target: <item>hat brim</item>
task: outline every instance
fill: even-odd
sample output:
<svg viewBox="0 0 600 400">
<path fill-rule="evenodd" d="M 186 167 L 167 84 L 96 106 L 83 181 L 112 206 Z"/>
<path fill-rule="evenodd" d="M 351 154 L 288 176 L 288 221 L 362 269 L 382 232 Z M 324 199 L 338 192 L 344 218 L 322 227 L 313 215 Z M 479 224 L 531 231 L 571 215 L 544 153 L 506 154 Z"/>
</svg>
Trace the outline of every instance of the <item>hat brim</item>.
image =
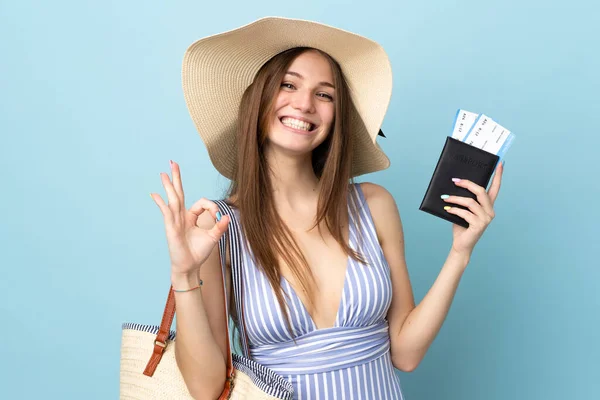
<svg viewBox="0 0 600 400">
<path fill-rule="evenodd" d="M 351 133 L 355 140 L 351 175 L 356 176 L 388 168 L 391 163 L 377 143 L 376 139 L 388 107 L 392 90 L 392 74 L 390 62 L 383 48 L 374 41 L 356 34 L 316 22 L 278 17 L 266 17 L 236 29 L 201 39 L 189 46 L 184 57 L 182 71 L 183 92 L 190 115 L 208 151 L 209 156 L 216 169 L 224 176 L 231 179 L 236 167 L 236 130 L 239 105 L 243 94 L 263 64 L 275 55 L 293 47 L 312 47 L 327 53 L 339 63 L 347 80 L 351 96 L 356 109 L 351 116 Z"/>
</svg>

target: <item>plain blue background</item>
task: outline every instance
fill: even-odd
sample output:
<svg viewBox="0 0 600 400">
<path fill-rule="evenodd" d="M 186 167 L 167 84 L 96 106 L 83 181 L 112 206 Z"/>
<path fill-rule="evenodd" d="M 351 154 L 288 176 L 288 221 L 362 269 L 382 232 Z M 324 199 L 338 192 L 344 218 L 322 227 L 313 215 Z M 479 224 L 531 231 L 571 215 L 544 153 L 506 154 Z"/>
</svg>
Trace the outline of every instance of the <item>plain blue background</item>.
<svg viewBox="0 0 600 400">
<path fill-rule="evenodd" d="M 170 158 L 181 163 L 188 204 L 201 197 L 219 198 L 228 183 L 215 172 L 184 105 L 180 80 L 181 59 L 187 46 L 202 36 L 225 31 L 267 15 L 312 19 L 366 35 L 381 43 L 389 53 L 394 73 L 393 97 L 383 128 L 388 138 L 379 141 L 393 162 L 389 170 L 360 178 L 384 185 L 395 196 L 404 222 L 408 263 L 416 300 L 420 301 L 438 274 L 451 244 L 450 224 L 417 210 L 458 107 L 488 114 L 518 135 L 506 158 L 506 171 L 494 221 L 478 245 L 442 330 L 418 370 L 400 375 L 407 399 L 600 399 L 600 297 L 598 149 L 600 145 L 600 35 L 598 2 L 498 1 L 368 1 L 236 2 L 68 1 L 38 2 L 23 0 L 0 2 L 0 161 L 2 169 L 0 243 L 0 397 L 7 399 L 118 399 L 121 322 L 159 323 L 169 283 L 169 263 L 161 213 L 149 197 L 149 192 L 163 193 L 158 172 L 168 171 Z"/>
</svg>

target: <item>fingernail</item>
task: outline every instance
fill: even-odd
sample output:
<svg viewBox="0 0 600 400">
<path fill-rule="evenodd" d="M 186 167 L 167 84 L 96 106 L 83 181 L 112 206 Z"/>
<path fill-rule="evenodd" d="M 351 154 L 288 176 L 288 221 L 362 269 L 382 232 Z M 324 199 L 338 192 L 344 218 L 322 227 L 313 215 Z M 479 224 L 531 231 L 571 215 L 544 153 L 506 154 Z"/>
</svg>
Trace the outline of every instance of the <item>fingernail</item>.
<svg viewBox="0 0 600 400">
<path fill-rule="evenodd" d="M 455 183 L 460 181 L 462 179 L 458 178 L 452 178 L 452 181 L 455 182 Z"/>
<path fill-rule="evenodd" d="M 217 221 L 220 221 L 222 216 L 220 212 L 217 212 L 216 215 Z"/>
<path fill-rule="evenodd" d="M 445 194 L 441 195 L 442 200 L 443 199 L 446 199 L 450 197 L 449 195 Z"/>
<path fill-rule="evenodd" d="M 169 160 L 170 164 L 170 167 L 173 168 L 173 161 L 171 160 Z"/>
<path fill-rule="evenodd" d="M 449 206 L 445 206 L 444 209 L 445 210 L 447 211 L 448 210 L 452 207 Z"/>
</svg>

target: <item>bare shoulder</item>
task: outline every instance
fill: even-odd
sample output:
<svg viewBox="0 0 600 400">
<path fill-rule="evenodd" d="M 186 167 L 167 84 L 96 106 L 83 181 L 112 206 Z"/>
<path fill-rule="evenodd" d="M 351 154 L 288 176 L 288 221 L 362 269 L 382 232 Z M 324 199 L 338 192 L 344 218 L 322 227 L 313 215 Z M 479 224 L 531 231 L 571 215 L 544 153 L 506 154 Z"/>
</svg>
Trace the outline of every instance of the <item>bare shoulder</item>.
<svg viewBox="0 0 600 400">
<path fill-rule="evenodd" d="M 390 238 L 389 232 L 401 232 L 401 222 L 399 212 L 394 198 L 388 190 L 382 186 L 371 182 L 364 182 L 360 184 L 375 225 L 380 242 L 385 238 Z"/>
<path fill-rule="evenodd" d="M 390 192 L 382 186 L 371 182 L 365 182 L 360 184 L 362 190 L 372 215 L 376 221 L 374 222 L 384 221 L 388 218 L 393 217 L 398 214 L 397 206 L 395 200 Z"/>
<path fill-rule="evenodd" d="M 369 206 L 385 206 L 389 207 L 391 206 L 396 207 L 394 198 L 389 191 L 382 186 L 374 183 L 368 182 L 364 182 L 360 184 L 360 185 Z"/>
</svg>

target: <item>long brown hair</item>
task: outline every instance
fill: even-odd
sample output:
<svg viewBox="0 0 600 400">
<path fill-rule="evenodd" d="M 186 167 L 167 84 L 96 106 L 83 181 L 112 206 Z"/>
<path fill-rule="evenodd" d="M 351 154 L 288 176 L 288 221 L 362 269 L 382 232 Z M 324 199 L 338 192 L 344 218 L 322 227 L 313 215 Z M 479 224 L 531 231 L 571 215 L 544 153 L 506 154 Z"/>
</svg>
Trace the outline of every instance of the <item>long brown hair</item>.
<svg viewBox="0 0 600 400">
<path fill-rule="evenodd" d="M 315 224 L 320 230 L 322 221 L 346 254 L 357 260 L 362 261 L 361 257 L 350 248 L 344 237 L 343 225 L 348 224 L 348 191 L 351 180 L 352 152 L 352 138 L 350 134 L 350 110 L 353 106 L 347 84 L 339 64 L 327 54 L 311 48 L 301 47 L 285 51 L 275 56 L 263 65 L 244 94 L 239 109 L 237 133 L 237 165 L 228 194 L 239 211 L 241 225 L 255 259 L 257 267 L 261 269 L 272 286 L 284 315 L 290 334 L 294 337 L 284 301 L 278 255 L 288 265 L 296 281 L 307 294 L 310 303 L 314 305 L 314 278 L 306 260 L 290 231 L 277 212 L 273 199 L 271 178 L 264 151 L 267 141 L 268 125 L 272 118 L 275 100 L 284 77 L 290 65 L 298 56 L 307 51 L 317 51 L 326 57 L 332 69 L 335 89 L 335 116 L 331 131 L 323 142 L 312 153 L 312 164 L 315 175 L 319 178 L 321 187 Z"/>
</svg>

